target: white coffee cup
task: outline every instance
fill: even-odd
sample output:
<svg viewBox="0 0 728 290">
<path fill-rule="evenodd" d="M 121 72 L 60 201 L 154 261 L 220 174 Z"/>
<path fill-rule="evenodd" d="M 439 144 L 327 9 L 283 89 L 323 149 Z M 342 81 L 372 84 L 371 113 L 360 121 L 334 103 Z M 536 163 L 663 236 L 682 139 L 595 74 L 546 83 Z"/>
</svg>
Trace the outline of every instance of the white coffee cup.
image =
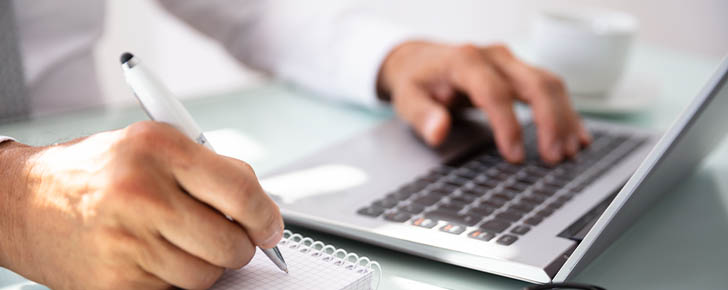
<svg viewBox="0 0 728 290">
<path fill-rule="evenodd" d="M 545 10 L 540 12 L 533 25 L 532 38 L 532 47 L 534 51 L 535 63 L 555 73 L 563 78 L 570 93 L 575 96 L 598 97 L 606 96 L 619 80 L 622 74 L 631 44 L 638 27 L 638 23 L 635 17 L 625 13 L 601 9 L 589 8 L 573 8 L 561 10 Z"/>
</svg>

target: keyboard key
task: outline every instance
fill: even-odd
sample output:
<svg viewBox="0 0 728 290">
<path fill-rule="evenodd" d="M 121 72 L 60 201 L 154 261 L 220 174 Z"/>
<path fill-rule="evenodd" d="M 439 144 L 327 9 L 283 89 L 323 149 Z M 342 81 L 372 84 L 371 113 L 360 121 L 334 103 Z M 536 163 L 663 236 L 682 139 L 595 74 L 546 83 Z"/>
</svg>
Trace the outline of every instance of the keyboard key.
<svg viewBox="0 0 728 290">
<path fill-rule="evenodd" d="M 533 216 L 533 217 L 528 218 L 523 222 L 529 225 L 535 226 L 541 223 L 543 219 L 542 218 L 537 216 Z"/>
<path fill-rule="evenodd" d="M 486 172 L 486 174 L 487 176 L 495 180 L 502 181 L 507 180 L 511 175 L 507 173 L 499 171 L 500 170 L 495 169 L 491 169 Z"/>
<path fill-rule="evenodd" d="M 433 205 L 439 201 L 440 201 L 441 197 L 440 196 L 428 195 L 424 195 L 416 198 L 412 201 L 414 203 L 425 206 L 429 206 Z"/>
<path fill-rule="evenodd" d="M 532 188 L 532 192 L 543 195 L 550 196 L 554 195 L 554 194 L 560 190 L 561 189 L 556 187 L 550 186 L 545 186 L 542 184 Z"/>
<path fill-rule="evenodd" d="M 518 238 L 517 236 L 509 235 L 504 235 L 499 238 L 498 238 L 496 242 L 501 245 L 503 245 L 507 246 L 513 244 Z"/>
<path fill-rule="evenodd" d="M 447 204 L 449 204 L 453 205 L 458 206 L 461 208 L 462 208 L 470 204 L 470 202 L 467 202 L 455 199 L 456 198 L 451 197 Z"/>
<path fill-rule="evenodd" d="M 453 234 L 459 234 L 465 231 L 466 229 L 466 227 L 462 225 L 454 224 L 448 224 L 440 228 L 440 232 L 441 231 Z"/>
<path fill-rule="evenodd" d="M 462 186 L 466 184 L 471 180 L 464 178 L 455 176 L 451 176 L 443 180 L 444 183 L 457 187 L 458 187 Z"/>
<path fill-rule="evenodd" d="M 455 173 L 457 176 L 466 180 L 470 180 L 474 179 L 479 175 L 478 171 L 471 170 L 468 168 L 464 167 L 457 170 Z"/>
<path fill-rule="evenodd" d="M 399 201 L 395 199 L 385 198 L 384 199 L 378 200 L 372 203 L 372 205 L 376 207 L 387 208 L 387 209 L 392 208 L 397 205 Z"/>
<path fill-rule="evenodd" d="M 461 189 L 461 191 L 463 194 L 470 195 L 477 198 L 478 197 L 483 196 L 486 192 L 487 194 L 488 189 L 480 188 L 465 188 Z"/>
<path fill-rule="evenodd" d="M 561 208 L 564 204 L 563 202 L 557 201 L 553 201 L 547 205 L 547 207 L 553 209 L 557 209 Z"/>
<path fill-rule="evenodd" d="M 448 195 L 453 192 L 457 190 L 460 186 L 455 186 L 448 184 L 444 183 L 440 183 L 435 185 L 430 189 L 429 188 L 429 192 L 434 192 L 438 193 L 442 195 Z"/>
<path fill-rule="evenodd" d="M 527 185 L 531 185 L 534 184 L 540 180 L 540 178 L 535 176 L 525 175 L 518 175 L 520 176 L 516 177 L 517 182 L 522 183 Z"/>
<path fill-rule="evenodd" d="M 481 204 L 485 204 L 498 208 L 502 207 L 504 204 L 508 202 L 508 201 L 509 200 L 499 196 L 492 196 L 486 200 L 481 202 Z"/>
<path fill-rule="evenodd" d="M 372 217 L 377 217 L 383 213 L 384 213 L 385 209 L 380 207 L 364 207 L 366 208 L 362 208 L 357 211 L 358 214 L 364 215 Z"/>
<path fill-rule="evenodd" d="M 512 210 L 507 210 L 509 211 L 502 212 L 496 215 L 496 218 L 502 220 L 506 220 L 512 222 L 518 221 L 519 220 L 523 217 L 523 213 L 518 211 Z"/>
<path fill-rule="evenodd" d="M 502 232 L 509 227 L 510 227 L 511 223 L 508 221 L 497 219 L 492 219 L 488 221 L 487 221 L 481 225 L 480 226 L 481 229 L 495 233 L 499 233 Z"/>
<path fill-rule="evenodd" d="M 474 160 L 469 162 L 462 168 L 466 168 L 472 172 L 479 173 L 484 172 L 488 170 L 489 166 L 484 165 L 479 162 L 480 161 Z"/>
<path fill-rule="evenodd" d="M 426 213 L 425 216 L 429 218 L 448 221 L 451 222 L 465 225 L 472 226 L 478 223 L 482 218 L 474 215 L 464 214 L 459 214 L 446 211 L 438 209 L 438 210 L 431 211 Z"/>
<path fill-rule="evenodd" d="M 487 216 L 491 214 L 496 210 L 492 207 L 480 205 L 482 206 L 480 206 L 471 208 L 468 212 L 468 214 L 483 217 Z"/>
<path fill-rule="evenodd" d="M 415 194 L 414 193 L 399 191 L 395 192 L 394 192 L 387 195 L 387 198 L 396 200 L 400 201 L 408 199 L 411 195 Z"/>
<path fill-rule="evenodd" d="M 586 186 L 577 185 L 569 189 L 569 192 L 576 194 L 583 192 L 586 187 Z"/>
<path fill-rule="evenodd" d="M 557 197 L 557 201 L 563 202 L 564 203 L 570 201 L 573 197 L 573 196 L 569 194 L 565 194 Z"/>
<path fill-rule="evenodd" d="M 547 198 L 542 195 L 532 194 L 531 195 L 524 197 L 521 198 L 521 201 L 536 206 L 544 202 L 546 199 Z"/>
<path fill-rule="evenodd" d="M 429 184 L 437 182 L 442 176 L 440 174 L 434 173 L 430 173 L 426 175 L 419 178 L 418 181 Z"/>
<path fill-rule="evenodd" d="M 559 169 L 555 170 L 552 176 L 552 178 L 558 179 L 564 181 L 569 181 L 573 180 L 577 175 L 578 177 L 578 173 L 576 172 L 567 171 L 563 169 Z"/>
<path fill-rule="evenodd" d="M 430 182 L 419 179 L 411 183 L 405 185 L 399 188 L 398 191 L 400 191 L 414 193 L 418 192 L 422 190 L 429 185 L 433 183 L 434 182 Z"/>
<path fill-rule="evenodd" d="M 477 159 L 481 164 L 486 165 L 490 165 L 492 166 L 496 164 L 501 161 L 501 159 L 497 154 L 499 153 L 490 153 L 481 156 Z"/>
<path fill-rule="evenodd" d="M 551 178 L 553 179 L 548 179 L 544 181 L 544 184 L 548 186 L 551 186 L 561 188 L 566 186 L 569 182 L 570 181 L 564 181 L 559 179 L 555 179 Z"/>
<path fill-rule="evenodd" d="M 500 181 L 493 179 L 481 176 L 473 180 L 474 184 L 476 185 L 484 188 L 491 189 L 497 187 L 500 183 Z"/>
<path fill-rule="evenodd" d="M 525 169 L 525 173 L 531 176 L 540 178 L 548 174 L 551 171 L 544 169 L 544 168 L 533 165 L 528 165 Z"/>
<path fill-rule="evenodd" d="M 531 211 L 535 206 L 531 204 L 523 202 L 519 202 L 509 206 L 509 210 L 515 210 L 523 213 L 527 213 Z"/>
<path fill-rule="evenodd" d="M 552 215 L 554 211 L 553 209 L 545 208 L 541 210 L 540 209 L 537 213 L 536 211 L 536 215 L 542 218 L 548 217 L 548 216 Z"/>
<path fill-rule="evenodd" d="M 474 196 L 467 194 L 461 194 L 461 195 L 450 197 L 451 200 L 467 204 L 469 204 L 476 200 L 478 198 Z"/>
<path fill-rule="evenodd" d="M 530 184 L 528 184 L 520 182 L 515 182 L 506 186 L 506 188 L 515 192 L 522 192 L 529 188 L 530 186 Z"/>
<path fill-rule="evenodd" d="M 519 195 L 519 192 L 517 192 L 507 189 L 500 189 L 495 192 L 493 196 L 507 200 L 510 200 L 514 198 Z"/>
<path fill-rule="evenodd" d="M 411 214 L 417 214 L 421 213 L 424 209 L 424 206 L 415 203 L 411 203 L 406 205 L 405 205 L 398 208 L 399 211 L 404 212 Z"/>
<path fill-rule="evenodd" d="M 503 172 L 510 173 L 512 174 L 515 173 L 521 169 L 521 166 L 505 162 L 503 162 L 496 165 L 496 167 L 497 169 Z"/>
<path fill-rule="evenodd" d="M 471 238 L 476 239 L 484 241 L 489 241 L 495 237 L 495 234 L 494 234 L 490 232 L 478 230 L 476 230 L 471 232 L 467 235 Z"/>
<path fill-rule="evenodd" d="M 393 213 L 390 213 L 383 216 L 387 220 L 395 222 L 404 222 L 408 220 L 412 217 L 410 214 L 402 212 L 397 212 Z"/>
<path fill-rule="evenodd" d="M 530 232 L 530 227 L 525 225 L 518 225 L 511 229 L 511 233 L 517 234 L 520 235 L 526 234 L 529 230 Z"/>
<path fill-rule="evenodd" d="M 463 209 L 463 207 L 458 205 L 448 204 L 439 204 L 437 210 L 440 211 L 456 214 L 461 210 Z"/>
<path fill-rule="evenodd" d="M 416 219 L 412 222 L 413 225 L 430 229 L 437 225 L 438 221 L 437 220 L 421 217 Z"/>
</svg>

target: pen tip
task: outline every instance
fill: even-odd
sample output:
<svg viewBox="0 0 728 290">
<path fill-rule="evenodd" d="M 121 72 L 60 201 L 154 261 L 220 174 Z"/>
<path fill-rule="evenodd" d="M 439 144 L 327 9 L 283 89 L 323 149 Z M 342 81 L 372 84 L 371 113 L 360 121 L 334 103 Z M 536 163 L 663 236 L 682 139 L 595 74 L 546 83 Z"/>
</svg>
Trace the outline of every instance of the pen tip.
<svg viewBox="0 0 728 290">
<path fill-rule="evenodd" d="M 134 57 L 133 54 L 132 54 L 128 52 L 124 52 L 121 56 L 120 58 L 121 64 L 125 64 L 127 62 L 132 58 Z"/>
</svg>

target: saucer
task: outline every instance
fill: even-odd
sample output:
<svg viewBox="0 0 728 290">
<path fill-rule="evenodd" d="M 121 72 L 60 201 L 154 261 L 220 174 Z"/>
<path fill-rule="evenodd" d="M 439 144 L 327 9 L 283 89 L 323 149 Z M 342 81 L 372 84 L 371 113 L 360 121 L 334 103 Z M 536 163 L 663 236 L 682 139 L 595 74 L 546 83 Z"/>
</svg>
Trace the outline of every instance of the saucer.
<svg viewBox="0 0 728 290">
<path fill-rule="evenodd" d="M 658 83 L 648 77 L 628 76 L 621 81 L 609 92 L 604 96 L 587 96 L 576 93 L 572 93 L 572 102 L 576 110 L 582 113 L 605 115 L 620 115 L 637 114 L 643 112 L 652 105 L 659 95 L 659 87 Z"/>
</svg>

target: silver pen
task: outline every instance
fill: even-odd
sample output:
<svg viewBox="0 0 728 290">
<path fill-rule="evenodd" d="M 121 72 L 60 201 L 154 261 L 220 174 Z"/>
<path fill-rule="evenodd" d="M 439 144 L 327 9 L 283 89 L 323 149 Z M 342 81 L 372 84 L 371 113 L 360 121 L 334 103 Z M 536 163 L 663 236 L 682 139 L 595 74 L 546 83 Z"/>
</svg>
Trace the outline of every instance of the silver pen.
<svg viewBox="0 0 728 290">
<path fill-rule="evenodd" d="M 205 137 L 201 129 L 181 103 L 173 95 L 166 86 L 149 71 L 142 66 L 138 58 L 127 52 L 122 54 L 121 58 L 122 68 L 126 81 L 133 91 L 136 97 L 150 119 L 156 121 L 168 123 L 190 138 L 214 151 L 214 149 Z M 277 246 L 270 249 L 261 249 L 270 260 L 281 270 L 288 273 L 287 266 Z"/>
</svg>

